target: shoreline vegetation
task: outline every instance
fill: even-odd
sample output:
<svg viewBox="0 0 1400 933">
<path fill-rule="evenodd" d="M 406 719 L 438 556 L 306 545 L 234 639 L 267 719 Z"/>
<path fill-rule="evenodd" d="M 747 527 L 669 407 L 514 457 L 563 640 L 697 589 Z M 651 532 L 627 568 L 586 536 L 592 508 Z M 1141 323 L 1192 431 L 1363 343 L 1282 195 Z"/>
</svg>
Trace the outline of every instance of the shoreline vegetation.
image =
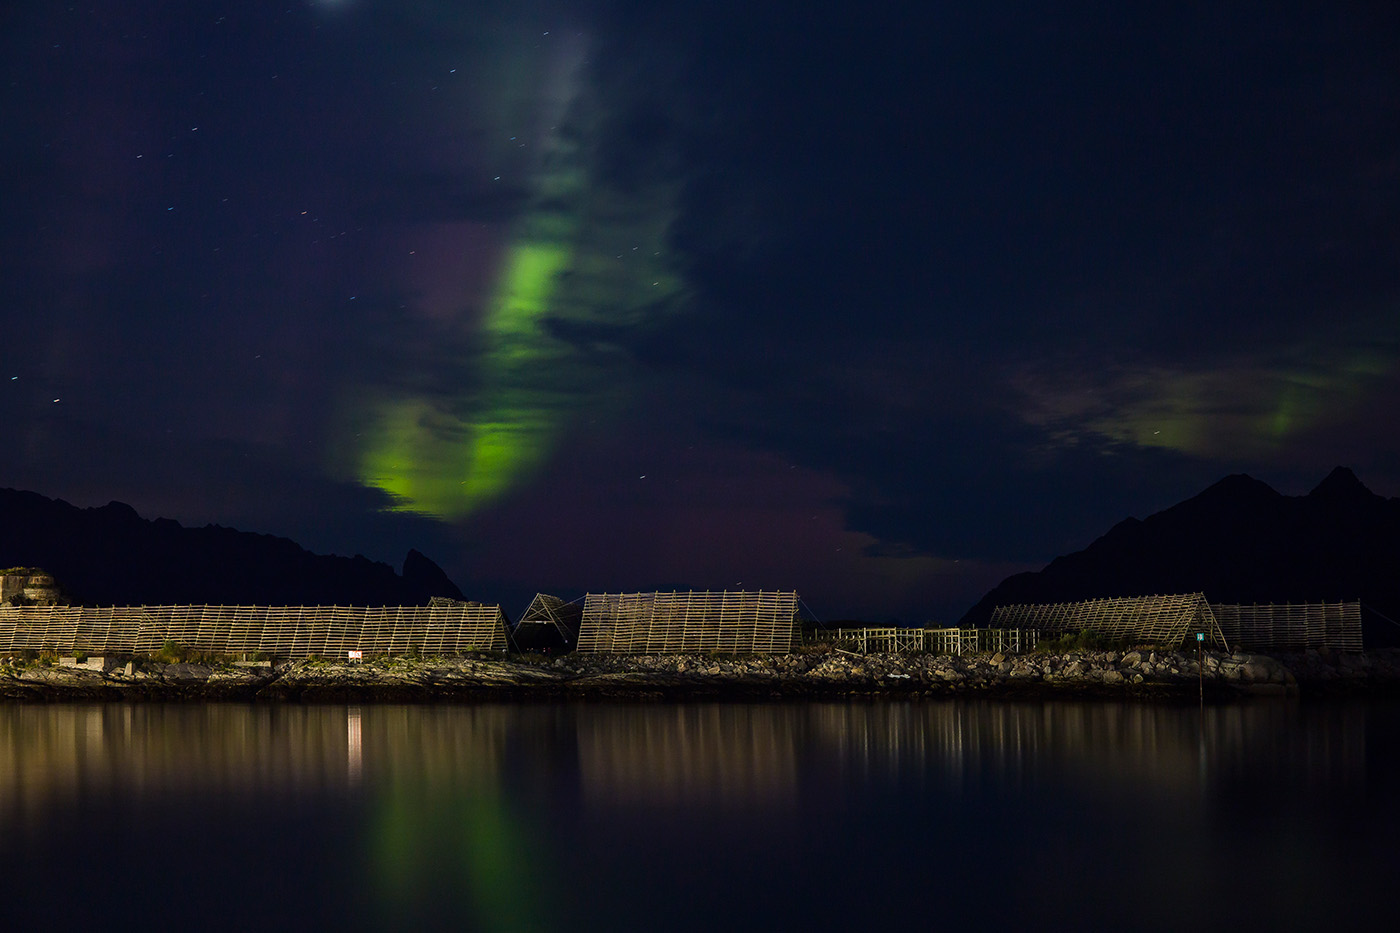
<svg viewBox="0 0 1400 933">
<path fill-rule="evenodd" d="M 928 698 L 1081 699 L 1224 702 L 1249 697 L 1400 696 L 1400 648 L 1350 654 L 1323 649 L 1284 654 L 1206 651 L 1199 666 L 1196 653 L 1142 648 L 1126 650 L 1060 649 L 1019 654 L 856 654 L 828 644 L 814 644 L 785 655 L 678 654 L 674 655 L 567 654 L 562 656 L 479 654 L 446 657 L 384 656 L 361 662 L 309 658 L 292 662 L 236 661 L 166 650 L 151 658 L 16 656 L 0 660 L 0 701 L 65 702 L 150 701 L 430 702 L 600 700 L 612 701 L 916 699 Z"/>
</svg>

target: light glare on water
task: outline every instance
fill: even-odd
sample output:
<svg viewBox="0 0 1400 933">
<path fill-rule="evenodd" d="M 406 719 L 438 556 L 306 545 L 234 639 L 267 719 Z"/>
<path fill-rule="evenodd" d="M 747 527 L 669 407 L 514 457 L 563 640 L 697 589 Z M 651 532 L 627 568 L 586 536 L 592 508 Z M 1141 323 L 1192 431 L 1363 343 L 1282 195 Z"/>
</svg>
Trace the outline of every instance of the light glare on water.
<svg viewBox="0 0 1400 933">
<path fill-rule="evenodd" d="M 270 928 L 560 930 L 860 929 L 877 922 L 1084 929 L 1125 921 L 1144 929 L 1306 928 L 1375 918 L 1396 865 L 1399 709 L 1389 704 L 1251 704 L 1208 708 L 1062 703 L 933 702 L 912 704 L 331 706 L 125 705 L 0 707 L 0 857 L 11 923 L 39 923 L 56 915 L 105 929 L 144 927 L 153 909 L 177 908 L 203 928 L 242 929 L 253 916 Z"/>
</svg>

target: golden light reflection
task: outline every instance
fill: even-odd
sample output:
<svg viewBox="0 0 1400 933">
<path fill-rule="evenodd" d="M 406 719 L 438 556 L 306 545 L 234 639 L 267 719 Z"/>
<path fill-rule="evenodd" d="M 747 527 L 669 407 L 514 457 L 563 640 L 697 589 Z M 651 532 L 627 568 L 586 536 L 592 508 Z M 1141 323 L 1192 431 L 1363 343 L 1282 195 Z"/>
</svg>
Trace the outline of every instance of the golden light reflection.
<svg viewBox="0 0 1400 933">
<path fill-rule="evenodd" d="M 363 736 L 360 709 L 351 707 L 347 712 L 347 779 L 352 786 L 359 784 L 363 768 Z"/>
<path fill-rule="evenodd" d="M 792 707 L 774 707 L 755 717 L 748 707 L 675 705 L 656 708 L 647 716 L 582 718 L 578 724 L 579 763 L 585 798 L 595 806 L 760 806 L 789 808 L 796 805 L 798 749 L 802 734 L 802 711 Z"/>
<path fill-rule="evenodd" d="M 837 838 L 861 841 L 859 820 L 870 817 L 890 832 L 893 806 L 916 820 L 900 838 L 964 841 L 998 816 L 1066 827 L 1109 817 L 1126 872 L 1123 891 L 1146 891 L 1161 874 L 1201 884 L 1232 869 L 1229 851 L 1198 852 L 1208 827 L 1235 819 L 1241 792 L 1271 801 L 1254 812 L 1273 825 L 1275 809 L 1314 792 L 1335 800 L 1368 796 L 1368 729 L 1384 734 L 1394 722 L 1394 710 L 1375 704 L 1243 703 L 1204 709 L 1139 704 L 948 701 L 913 703 L 391 706 L 96 705 L 90 706 L 0 706 L 0 846 L 18 850 L 69 822 L 95 799 L 128 815 L 139 805 L 224 809 L 234 797 L 258 814 L 321 813 L 304 826 L 330 828 L 351 844 L 347 867 L 381 926 L 423 928 L 452 915 L 465 928 L 495 931 L 566 930 L 577 913 L 577 888 L 548 881 L 570 877 L 584 835 L 627 841 L 637 832 L 707 834 L 702 851 L 729 853 L 738 833 L 775 830 L 762 816 L 781 814 L 781 830 L 837 829 Z M 1061 896 L 1067 881 L 1054 846 L 1013 853 L 1035 898 Z M 1295 864 L 1273 845 L 1261 855 L 1265 873 Z"/>
<path fill-rule="evenodd" d="M 1244 705 L 1209 708 L 1203 724 L 1174 707 L 946 701 L 934 703 L 824 704 L 676 704 L 612 707 L 300 707 L 120 705 L 0 706 L 0 827 L 34 824 L 83 795 L 114 790 L 138 797 L 156 797 L 175 791 L 221 794 L 363 792 L 377 807 L 375 846 L 386 863 L 410 863 L 423 835 L 445 826 L 439 804 L 461 817 L 462 849 L 470 861 L 509 842 L 513 786 L 506 762 L 534 782 L 572 775 L 585 808 L 603 809 L 684 805 L 792 808 L 810 786 L 882 773 L 911 774 L 953 788 L 971 776 L 1035 774 L 1050 763 L 1083 776 L 1137 774 L 1168 787 L 1196 784 L 1202 752 L 1218 764 L 1298 751 L 1300 769 L 1329 768 L 1320 777 L 1335 783 L 1361 771 L 1365 756 L 1365 709 L 1351 706 L 1320 708 L 1310 715 L 1324 719 L 1325 750 L 1276 747 L 1276 739 L 1297 724 L 1285 706 Z"/>
</svg>

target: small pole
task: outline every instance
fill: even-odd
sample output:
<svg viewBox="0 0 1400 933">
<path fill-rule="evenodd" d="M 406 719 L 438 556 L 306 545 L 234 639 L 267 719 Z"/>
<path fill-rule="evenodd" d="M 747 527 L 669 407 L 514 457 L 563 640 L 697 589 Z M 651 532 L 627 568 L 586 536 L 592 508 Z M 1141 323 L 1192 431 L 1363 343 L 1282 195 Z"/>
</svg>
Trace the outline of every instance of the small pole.
<svg viewBox="0 0 1400 933">
<path fill-rule="evenodd" d="M 1204 702 L 1203 687 L 1203 648 L 1204 634 L 1199 632 L 1195 634 L 1198 647 L 1198 668 L 1199 690 L 1199 699 L 1202 707 Z"/>
</svg>

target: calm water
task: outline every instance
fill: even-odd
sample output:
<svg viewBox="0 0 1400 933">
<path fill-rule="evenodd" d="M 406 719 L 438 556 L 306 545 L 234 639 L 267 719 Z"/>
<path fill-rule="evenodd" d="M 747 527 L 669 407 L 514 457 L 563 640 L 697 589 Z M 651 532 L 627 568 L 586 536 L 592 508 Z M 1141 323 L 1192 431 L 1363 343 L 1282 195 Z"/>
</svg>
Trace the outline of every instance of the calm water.
<svg viewBox="0 0 1400 933">
<path fill-rule="evenodd" d="M 1400 859 L 1400 706 L 1371 704 L 1313 706 L 1271 702 L 1207 709 L 1054 703 L 937 702 L 881 705 L 437 706 L 0 706 L 0 917 L 5 928 L 145 929 L 174 923 L 190 929 L 739 930 L 933 928 L 1314 930 L 1390 917 Z"/>
</svg>

